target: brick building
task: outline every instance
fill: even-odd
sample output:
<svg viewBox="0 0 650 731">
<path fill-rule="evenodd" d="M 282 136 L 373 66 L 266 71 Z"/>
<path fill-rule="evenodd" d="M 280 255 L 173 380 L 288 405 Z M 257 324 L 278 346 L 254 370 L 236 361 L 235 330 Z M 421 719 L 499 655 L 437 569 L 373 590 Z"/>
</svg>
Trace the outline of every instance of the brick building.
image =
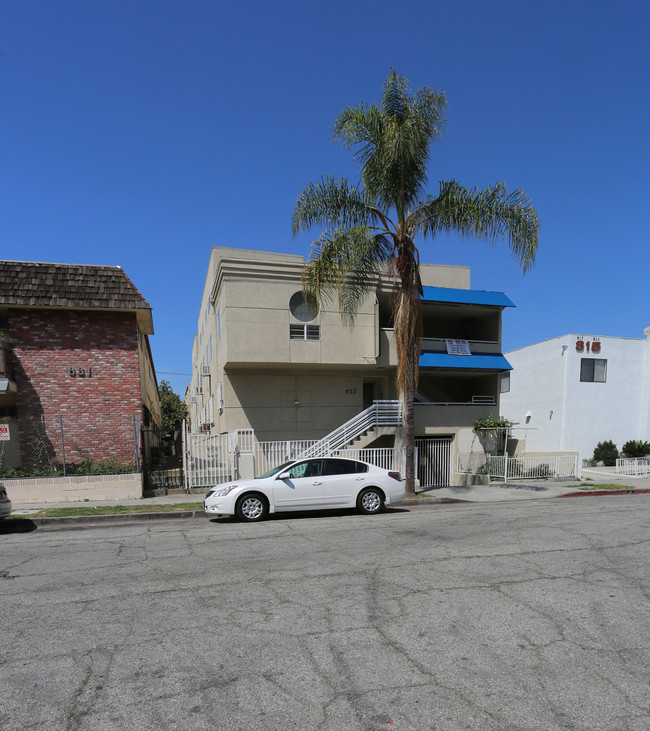
<svg viewBox="0 0 650 731">
<path fill-rule="evenodd" d="M 58 472 L 65 462 L 68 475 L 82 463 L 93 465 L 108 461 L 125 467 L 137 464 L 140 456 L 140 426 L 155 436 L 160 426 L 160 403 L 148 337 L 153 331 L 151 307 L 120 267 L 0 261 L 0 336 L 2 340 L 2 357 L 0 361 L 0 470 L 35 470 L 41 474 L 49 468 Z"/>
</svg>

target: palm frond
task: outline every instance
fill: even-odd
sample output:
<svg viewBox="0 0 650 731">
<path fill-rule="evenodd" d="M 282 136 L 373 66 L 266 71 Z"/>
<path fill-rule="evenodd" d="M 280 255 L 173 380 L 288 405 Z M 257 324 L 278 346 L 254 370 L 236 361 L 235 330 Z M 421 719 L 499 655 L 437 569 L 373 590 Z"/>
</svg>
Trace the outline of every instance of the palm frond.
<svg viewBox="0 0 650 731">
<path fill-rule="evenodd" d="M 358 145 L 358 149 L 354 152 L 354 156 L 363 167 L 377 146 L 382 134 L 382 116 L 376 105 L 367 105 L 361 104 L 356 107 L 346 108 L 338 117 L 334 126 L 332 135 L 334 139 L 340 139 L 351 149 Z"/>
<path fill-rule="evenodd" d="M 308 230 L 315 226 L 322 226 L 327 228 L 348 227 L 366 224 L 373 220 L 374 214 L 369 208 L 370 201 L 365 193 L 345 180 L 328 177 L 305 187 L 297 199 L 292 216 L 292 231 L 294 235 Z"/>
<path fill-rule="evenodd" d="M 331 302 L 335 299 L 346 323 L 353 323 L 359 305 L 368 292 L 376 286 L 377 278 L 386 260 L 392 253 L 392 241 L 382 233 L 376 234 L 368 226 L 357 226 L 350 228 L 342 228 L 325 232 L 312 245 L 312 251 L 302 273 L 303 287 L 307 297 L 320 306 L 323 302 Z"/>
<path fill-rule="evenodd" d="M 528 198 L 520 188 L 509 194 L 506 185 L 499 183 L 484 189 L 467 189 L 453 181 L 441 182 L 439 195 L 426 201 L 412 214 L 411 223 L 413 229 L 431 237 L 441 232 L 455 232 L 463 236 L 471 236 L 488 241 L 492 246 L 501 241 L 507 241 L 512 254 L 522 267 L 524 272 L 528 271 L 534 263 L 538 243 L 539 223 L 537 215 Z"/>
<path fill-rule="evenodd" d="M 366 156 L 362 172 L 364 186 L 386 207 L 396 206 L 399 221 L 403 221 L 407 210 L 420 195 L 427 181 L 426 171 L 429 159 L 430 143 L 439 136 L 447 101 L 443 91 L 434 91 L 426 87 L 410 95 L 407 80 L 393 70 L 386 80 L 382 102 L 382 132 L 371 155 Z"/>
</svg>

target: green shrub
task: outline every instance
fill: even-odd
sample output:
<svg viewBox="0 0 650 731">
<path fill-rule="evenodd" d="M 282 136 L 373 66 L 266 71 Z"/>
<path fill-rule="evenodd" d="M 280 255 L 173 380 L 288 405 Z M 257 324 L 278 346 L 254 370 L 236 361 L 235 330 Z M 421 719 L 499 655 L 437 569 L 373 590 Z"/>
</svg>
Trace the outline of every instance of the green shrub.
<svg viewBox="0 0 650 731">
<path fill-rule="evenodd" d="M 650 443 L 640 440 L 630 440 L 623 445 L 622 452 L 623 455 L 628 458 L 640 458 L 650 454 Z"/>
<path fill-rule="evenodd" d="M 594 451 L 593 459 L 596 463 L 602 461 L 605 466 L 614 466 L 619 455 L 619 451 L 613 441 L 609 440 L 610 441 L 599 442 Z"/>
<path fill-rule="evenodd" d="M 137 471 L 134 463 L 123 464 L 111 459 L 104 460 L 97 462 L 90 459 L 77 463 L 67 463 L 65 472 L 66 476 L 83 476 L 133 473 Z M 65 475 L 61 464 L 23 468 L 8 468 L 0 471 L 0 478 L 10 479 L 15 478 L 57 477 Z"/>
<path fill-rule="evenodd" d="M 491 415 L 484 419 L 479 419 L 475 420 L 474 425 L 474 429 L 480 429 L 501 428 L 508 427 L 512 426 L 511 422 L 506 419 L 499 419 L 494 417 Z"/>
</svg>

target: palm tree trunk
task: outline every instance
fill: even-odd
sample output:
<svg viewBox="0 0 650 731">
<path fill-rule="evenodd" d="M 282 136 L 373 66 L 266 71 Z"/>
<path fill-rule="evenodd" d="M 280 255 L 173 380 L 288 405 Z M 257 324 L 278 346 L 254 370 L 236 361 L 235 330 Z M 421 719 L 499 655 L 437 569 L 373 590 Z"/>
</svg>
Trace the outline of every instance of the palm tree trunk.
<svg viewBox="0 0 650 731">
<path fill-rule="evenodd" d="M 406 443 L 405 446 L 406 457 L 405 476 L 405 487 L 407 495 L 415 496 L 415 464 L 414 460 L 415 454 L 414 404 L 415 388 L 414 359 L 414 352 L 412 344 L 408 347 L 407 357 L 408 379 L 404 402 L 404 419 Z"/>
</svg>

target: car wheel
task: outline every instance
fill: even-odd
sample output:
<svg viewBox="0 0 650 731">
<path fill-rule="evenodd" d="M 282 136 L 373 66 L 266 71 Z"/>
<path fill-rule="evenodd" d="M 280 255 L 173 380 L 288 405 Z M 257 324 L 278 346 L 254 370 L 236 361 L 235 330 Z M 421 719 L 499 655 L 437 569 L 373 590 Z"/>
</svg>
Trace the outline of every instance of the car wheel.
<svg viewBox="0 0 650 731">
<path fill-rule="evenodd" d="M 242 520 L 251 522 L 254 521 L 259 521 L 265 518 L 268 512 L 268 507 L 266 502 L 259 494 L 249 494 L 243 496 L 238 502 L 236 508 L 236 515 Z"/>
<path fill-rule="evenodd" d="M 369 488 L 362 491 L 359 495 L 357 501 L 357 509 L 361 512 L 367 514 L 372 514 L 380 512 L 384 505 L 384 500 L 383 495 L 377 488 Z"/>
</svg>

